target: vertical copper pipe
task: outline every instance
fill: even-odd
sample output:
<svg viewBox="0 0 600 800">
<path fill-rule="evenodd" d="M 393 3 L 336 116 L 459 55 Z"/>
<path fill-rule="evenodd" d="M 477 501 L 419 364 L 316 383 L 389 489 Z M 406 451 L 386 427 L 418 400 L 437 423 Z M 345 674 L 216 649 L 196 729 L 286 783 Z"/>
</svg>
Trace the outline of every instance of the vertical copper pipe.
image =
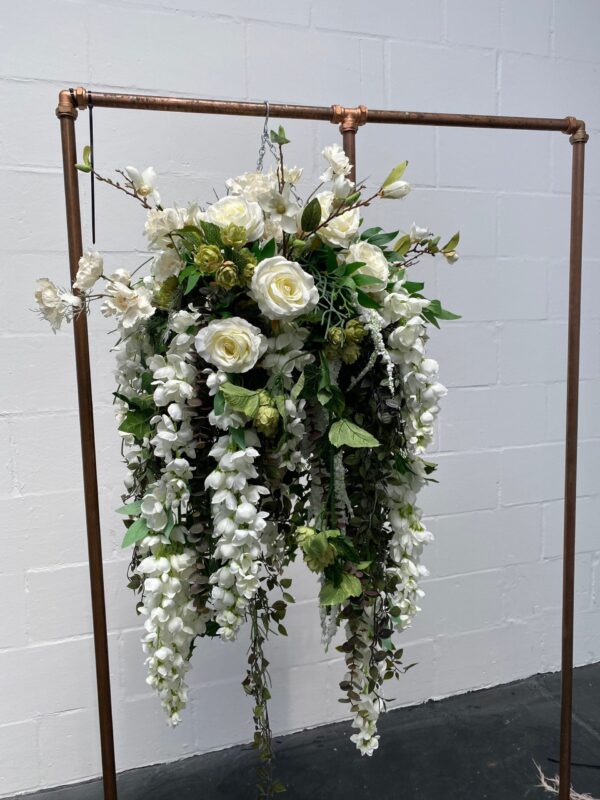
<svg viewBox="0 0 600 800">
<path fill-rule="evenodd" d="M 107 633 L 98 495 L 93 412 L 87 322 L 86 314 L 80 314 L 74 322 L 74 333 L 84 489 L 95 655 L 97 690 L 99 713 L 104 800 L 113 800 L 117 798 Z M 82 250 L 82 239 L 78 179 L 76 168 L 75 108 L 60 104 L 57 113 L 60 120 L 67 221 L 69 260 L 71 279 L 74 280 Z"/>
<path fill-rule="evenodd" d="M 567 389 L 565 479 L 563 572 L 561 708 L 559 800 L 570 800 L 571 775 L 574 613 L 575 547 L 577 480 L 577 454 L 581 289 L 585 144 L 588 137 L 582 127 L 570 139 L 573 147 L 572 158 L 571 219 L 570 244 Z"/>
<path fill-rule="evenodd" d="M 356 177 L 356 128 L 342 128 L 342 136 L 343 148 L 345 153 L 349 159 L 352 166 L 352 169 L 348 176 L 350 180 L 355 181 Z"/>
</svg>

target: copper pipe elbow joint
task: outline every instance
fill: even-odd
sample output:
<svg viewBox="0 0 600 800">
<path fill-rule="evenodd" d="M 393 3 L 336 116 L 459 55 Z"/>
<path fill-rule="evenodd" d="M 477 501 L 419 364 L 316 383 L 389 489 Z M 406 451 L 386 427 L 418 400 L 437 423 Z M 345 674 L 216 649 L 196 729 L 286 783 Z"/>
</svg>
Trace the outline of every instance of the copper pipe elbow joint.
<svg viewBox="0 0 600 800">
<path fill-rule="evenodd" d="M 363 105 L 353 108 L 348 108 L 338 105 L 332 105 L 331 110 L 331 123 L 339 123 L 339 129 L 341 133 L 351 131 L 356 132 L 359 126 L 363 125 L 367 122 L 368 112 L 367 107 Z"/>
<path fill-rule="evenodd" d="M 56 114 L 59 118 L 65 116 L 76 118 L 78 113 L 78 108 L 87 108 L 88 102 L 86 89 L 82 87 L 78 87 L 74 89 L 65 89 L 60 91 L 58 105 L 56 110 Z"/>
<path fill-rule="evenodd" d="M 565 134 L 569 135 L 571 144 L 580 143 L 585 143 L 589 140 L 589 136 L 586 130 L 586 126 L 584 121 L 570 116 L 566 118 L 567 127 L 564 132 Z"/>
</svg>

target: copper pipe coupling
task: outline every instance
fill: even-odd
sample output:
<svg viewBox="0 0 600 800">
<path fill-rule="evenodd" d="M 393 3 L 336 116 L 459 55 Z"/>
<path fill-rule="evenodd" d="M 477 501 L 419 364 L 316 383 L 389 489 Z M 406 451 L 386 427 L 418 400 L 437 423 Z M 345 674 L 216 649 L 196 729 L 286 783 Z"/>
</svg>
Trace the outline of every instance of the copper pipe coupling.
<svg viewBox="0 0 600 800">
<path fill-rule="evenodd" d="M 331 105 L 331 123 L 339 123 L 339 129 L 341 133 L 351 131 L 356 132 L 359 126 L 363 125 L 367 122 L 368 110 L 366 106 L 362 105 L 352 108 L 348 108 L 338 105 Z"/>
</svg>

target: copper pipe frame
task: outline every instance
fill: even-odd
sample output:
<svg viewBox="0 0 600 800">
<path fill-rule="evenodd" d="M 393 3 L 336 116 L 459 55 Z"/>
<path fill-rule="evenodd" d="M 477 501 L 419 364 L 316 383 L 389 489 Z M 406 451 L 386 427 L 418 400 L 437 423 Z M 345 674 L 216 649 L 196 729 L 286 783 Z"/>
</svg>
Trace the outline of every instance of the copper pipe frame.
<svg viewBox="0 0 600 800">
<path fill-rule="evenodd" d="M 269 115 L 274 118 L 321 120 L 339 124 L 344 148 L 353 166 L 352 178 L 355 179 L 356 157 L 355 143 L 358 127 L 367 123 L 463 127 L 467 128 L 554 131 L 568 134 L 573 147 L 570 244 L 564 524 L 560 750 L 560 777 L 559 800 L 570 800 L 572 721 L 574 604 L 578 411 L 585 144 L 588 140 L 584 122 L 574 117 L 553 118 L 433 113 L 367 109 L 363 106 L 348 108 L 336 105 L 325 107 L 285 104 L 269 104 Z M 93 616 L 104 792 L 105 800 L 117 798 L 101 544 L 87 322 L 82 314 L 74 325 L 85 500 Z M 74 279 L 82 249 L 82 242 L 74 125 L 78 110 L 88 107 L 88 91 L 80 88 L 60 91 L 57 112 L 61 126 L 70 270 Z M 265 116 L 264 103 L 109 93 L 93 91 L 94 107 L 168 111 L 243 116 Z"/>
</svg>

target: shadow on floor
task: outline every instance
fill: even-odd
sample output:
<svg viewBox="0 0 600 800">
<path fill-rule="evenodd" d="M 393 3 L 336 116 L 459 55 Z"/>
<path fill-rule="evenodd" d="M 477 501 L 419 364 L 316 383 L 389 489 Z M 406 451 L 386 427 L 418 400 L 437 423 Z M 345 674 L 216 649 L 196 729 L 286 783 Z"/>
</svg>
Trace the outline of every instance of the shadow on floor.
<svg viewBox="0 0 600 800">
<path fill-rule="evenodd" d="M 276 739 L 277 773 L 288 788 L 284 800 L 485 800 L 547 800 L 552 796 L 537 788 L 534 759 L 550 777 L 558 771 L 560 677 L 554 674 L 537 676 L 511 684 L 391 712 L 381 721 L 381 746 L 372 758 L 361 758 L 348 738 L 351 732 L 348 722 L 335 724 Z M 119 800 L 255 800 L 254 777 L 255 753 L 250 747 L 238 747 L 165 765 L 158 765 L 122 773 L 119 777 Z M 600 797 L 600 664 L 575 670 L 575 710 L 573 732 L 573 783 L 576 790 Z M 102 800 L 101 783 L 94 781 L 32 794 L 32 800 Z"/>
</svg>

